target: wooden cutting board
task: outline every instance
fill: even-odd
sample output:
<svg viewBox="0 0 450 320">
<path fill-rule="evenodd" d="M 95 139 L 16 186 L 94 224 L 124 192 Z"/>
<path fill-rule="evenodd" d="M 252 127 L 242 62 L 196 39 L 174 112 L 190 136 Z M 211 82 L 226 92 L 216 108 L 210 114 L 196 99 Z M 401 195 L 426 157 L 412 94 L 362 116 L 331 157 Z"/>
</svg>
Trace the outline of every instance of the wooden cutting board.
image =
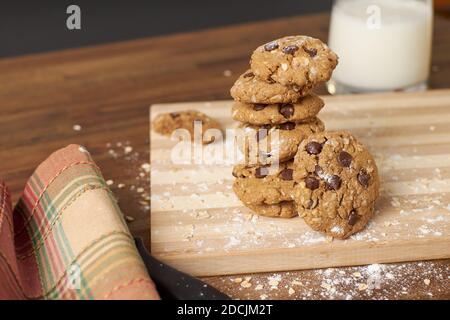
<svg viewBox="0 0 450 320">
<path fill-rule="evenodd" d="M 406 93 L 324 97 L 326 105 L 320 115 L 328 130 L 347 129 L 354 133 L 374 154 L 381 174 L 382 188 L 374 219 L 365 230 L 344 241 L 329 238 L 311 230 L 300 218 L 286 219 L 259 217 L 241 205 L 231 189 L 233 179 L 230 165 L 172 164 L 171 151 L 177 142 L 153 132 L 150 133 L 151 157 L 151 246 L 152 254 L 171 265 L 192 275 L 203 276 L 330 267 L 444 258 L 450 258 L 450 89 L 420 93 Z M 226 129 L 237 125 L 230 117 L 231 101 L 162 104 L 152 105 L 150 111 L 151 120 L 157 113 L 197 109 L 219 120 Z"/>
</svg>

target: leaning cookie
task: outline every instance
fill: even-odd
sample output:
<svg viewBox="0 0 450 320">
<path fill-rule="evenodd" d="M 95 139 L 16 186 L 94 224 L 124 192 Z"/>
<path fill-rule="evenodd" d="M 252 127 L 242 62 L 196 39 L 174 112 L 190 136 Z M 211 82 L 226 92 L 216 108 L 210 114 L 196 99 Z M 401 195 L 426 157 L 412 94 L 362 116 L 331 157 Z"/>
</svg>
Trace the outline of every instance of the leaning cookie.
<svg viewBox="0 0 450 320">
<path fill-rule="evenodd" d="M 191 136 L 191 140 L 194 141 L 194 126 L 195 120 L 201 124 L 202 143 L 207 144 L 214 141 L 214 131 L 211 136 L 206 131 L 210 129 L 216 129 L 222 131 L 221 125 L 215 120 L 203 113 L 195 110 L 188 110 L 184 111 L 158 114 L 152 122 L 152 127 L 155 132 L 165 135 L 170 135 L 177 129 L 184 129 L 188 130 Z"/>
<path fill-rule="evenodd" d="M 257 77 L 265 81 L 274 81 L 284 86 L 291 85 L 295 85 L 301 88 L 305 87 L 310 88 L 330 79 L 332 73 L 338 62 L 338 58 L 336 54 L 328 48 L 328 46 L 318 39 L 306 36 L 290 36 L 269 42 L 257 48 L 252 55 L 251 60 L 251 69 Z"/>
<path fill-rule="evenodd" d="M 293 201 L 285 201 L 277 204 L 265 205 L 266 204 L 256 205 L 247 205 L 248 209 L 249 208 L 257 214 L 263 216 L 270 217 L 291 218 L 297 216 L 296 208 Z"/>
<path fill-rule="evenodd" d="M 318 133 L 310 136 L 300 144 L 294 162 L 294 179 L 297 184 L 294 189 L 294 197 L 299 215 L 304 218 L 305 222 L 315 230 L 320 231 L 337 238 L 344 239 L 364 228 L 373 215 L 375 202 L 379 194 L 379 178 L 376 163 L 368 150 L 349 133 L 344 131 Z"/>
<path fill-rule="evenodd" d="M 324 106 L 324 101 L 315 94 L 311 94 L 294 103 L 280 104 L 252 104 L 239 102 L 235 102 L 232 109 L 232 116 L 234 120 L 255 125 L 276 124 L 280 124 L 288 122 L 303 122 L 315 117 Z"/>
<path fill-rule="evenodd" d="M 233 175 L 236 179 L 233 185 L 233 190 L 238 197 L 245 205 L 254 204 L 275 204 L 284 201 L 292 201 L 294 183 L 293 178 L 293 171 L 292 169 L 293 161 L 289 161 L 275 166 L 247 167 L 244 165 L 238 165 L 233 168 Z"/>
<path fill-rule="evenodd" d="M 280 162 L 284 162 L 294 158 L 299 145 L 305 138 L 314 133 L 324 131 L 325 127 L 323 123 L 319 118 L 315 117 L 308 122 L 302 123 L 287 122 L 282 124 L 274 125 L 259 126 L 243 124 L 238 128 L 242 129 L 241 135 L 238 139 L 238 146 L 244 155 L 245 163 L 248 166 L 253 166 L 270 164 Z"/>
<path fill-rule="evenodd" d="M 246 103 L 261 103 L 265 104 L 280 103 L 293 103 L 299 100 L 303 96 L 309 94 L 312 88 L 305 86 L 300 88 L 295 85 L 291 86 L 284 86 L 278 83 L 273 82 L 271 83 L 258 79 L 252 71 L 248 70 L 238 78 L 232 87 L 230 93 L 234 100 Z"/>
</svg>

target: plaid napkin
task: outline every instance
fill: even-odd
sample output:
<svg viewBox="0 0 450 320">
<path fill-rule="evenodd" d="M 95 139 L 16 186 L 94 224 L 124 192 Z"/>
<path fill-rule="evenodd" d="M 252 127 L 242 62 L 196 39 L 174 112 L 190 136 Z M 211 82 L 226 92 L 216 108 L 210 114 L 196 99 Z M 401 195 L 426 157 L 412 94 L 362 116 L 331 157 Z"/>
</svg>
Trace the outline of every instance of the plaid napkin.
<svg viewBox="0 0 450 320">
<path fill-rule="evenodd" d="M 0 181 L 0 299 L 159 299 L 158 295 L 153 284 L 137 251 L 133 240 L 114 197 L 104 181 L 99 169 L 94 163 L 86 149 L 77 145 L 70 145 L 53 154 L 40 165 L 28 181 L 22 196 L 13 211 L 9 193 L 4 183 Z"/>
</svg>

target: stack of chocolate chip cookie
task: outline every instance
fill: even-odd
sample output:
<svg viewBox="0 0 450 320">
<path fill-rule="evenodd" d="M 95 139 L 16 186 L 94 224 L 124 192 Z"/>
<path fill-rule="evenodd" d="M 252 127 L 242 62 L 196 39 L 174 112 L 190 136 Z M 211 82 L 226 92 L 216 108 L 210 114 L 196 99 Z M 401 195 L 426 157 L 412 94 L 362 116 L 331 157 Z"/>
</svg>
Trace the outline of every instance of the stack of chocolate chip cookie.
<svg viewBox="0 0 450 320">
<path fill-rule="evenodd" d="M 235 101 L 232 113 L 233 119 L 239 121 L 243 134 L 239 142 L 239 146 L 244 155 L 244 163 L 233 167 L 233 174 L 236 178 L 233 188 L 240 200 L 247 206 L 260 215 L 276 217 L 291 217 L 297 215 L 297 210 L 293 196 L 294 192 L 293 159 L 301 142 L 311 135 L 325 131 L 324 125 L 317 115 L 324 105 L 323 101 L 311 91 L 319 84 L 328 80 L 337 64 L 338 57 L 320 40 L 305 36 L 290 36 L 273 41 L 259 47 L 253 52 L 250 63 L 251 69 L 240 76 L 231 89 L 231 94 Z"/>
</svg>

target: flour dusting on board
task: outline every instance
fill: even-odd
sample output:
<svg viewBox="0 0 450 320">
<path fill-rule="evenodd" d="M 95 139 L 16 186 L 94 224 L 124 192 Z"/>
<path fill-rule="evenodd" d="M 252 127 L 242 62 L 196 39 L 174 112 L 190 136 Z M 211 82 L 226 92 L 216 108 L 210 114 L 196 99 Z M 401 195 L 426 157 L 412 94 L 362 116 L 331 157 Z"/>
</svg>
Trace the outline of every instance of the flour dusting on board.
<svg viewBox="0 0 450 320">
<path fill-rule="evenodd" d="M 279 247 L 290 248 L 312 245 L 333 241 L 328 237 L 309 229 L 300 233 L 295 231 L 301 221 L 292 224 L 289 220 L 258 217 L 245 207 L 233 208 L 226 207 L 218 209 L 210 204 L 211 195 L 222 201 L 226 198 L 235 198 L 230 189 L 232 181 L 225 176 L 215 181 L 202 182 L 195 184 L 176 183 L 168 184 L 158 187 L 160 193 L 151 197 L 153 208 L 168 208 L 177 206 L 174 196 L 186 197 L 199 204 L 200 208 L 186 208 L 181 210 L 180 214 L 189 214 L 192 218 L 188 225 L 178 224 L 171 227 L 176 234 L 185 235 L 184 241 L 192 242 L 192 246 L 184 248 L 186 252 L 195 252 L 199 254 L 220 250 L 230 251 L 270 247 L 275 238 Z M 375 213 L 376 217 L 380 215 L 380 206 L 386 211 L 397 210 L 398 214 L 390 214 L 382 219 L 375 219 L 370 221 L 366 229 L 350 237 L 350 241 L 369 241 L 373 242 L 400 239 L 405 231 L 419 238 L 444 236 L 450 222 L 450 204 L 445 201 L 446 195 L 441 193 L 406 197 L 399 195 L 387 188 L 383 188 L 380 202 Z M 217 235 L 214 239 L 223 238 L 222 245 L 216 246 L 208 243 L 208 238 L 202 238 L 201 232 L 197 233 L 197 230 L 204 230 L 209 228 L 209 221 L 219 216 L 222 220 L 222 225 L 212 229 Z M 384 162 L 380 159 L 382 170 L 382 179 L 392 181 L 392 176 L 386 176 L 392 167 L 405 160 L 399 155 L 394 155 L 384 161 L 391 165 L 382 166 Z M 435 175 L 426 181 L 418 180 L 419 184 L 432 183 L 433 179 L 439 179 L 441 172 L 434 170 Z M 193 174 L 197 171 L 191 167 L 183 181 L 188 181 L 195 178 Z M 166 171 L 170 175 L 180 175 L 181 169 Z M 401 223 L 401 217 L 407 217 L 411 223 Z M 395 176 L 394 181 L 405 178 Z M 151 175 L 157 175 L 159 171 L 155 170 Z M 176 194 L 172 193 L 173 189 L 177 190 Z M 192 231 L 191 224 L 196 227 Z M 156 227 L 153 232 L 159 232 Z M 300 220 L 299 217 L 292 220 Z M 239 203 L 234 199 L 234 203 Z"/>
</svg>

